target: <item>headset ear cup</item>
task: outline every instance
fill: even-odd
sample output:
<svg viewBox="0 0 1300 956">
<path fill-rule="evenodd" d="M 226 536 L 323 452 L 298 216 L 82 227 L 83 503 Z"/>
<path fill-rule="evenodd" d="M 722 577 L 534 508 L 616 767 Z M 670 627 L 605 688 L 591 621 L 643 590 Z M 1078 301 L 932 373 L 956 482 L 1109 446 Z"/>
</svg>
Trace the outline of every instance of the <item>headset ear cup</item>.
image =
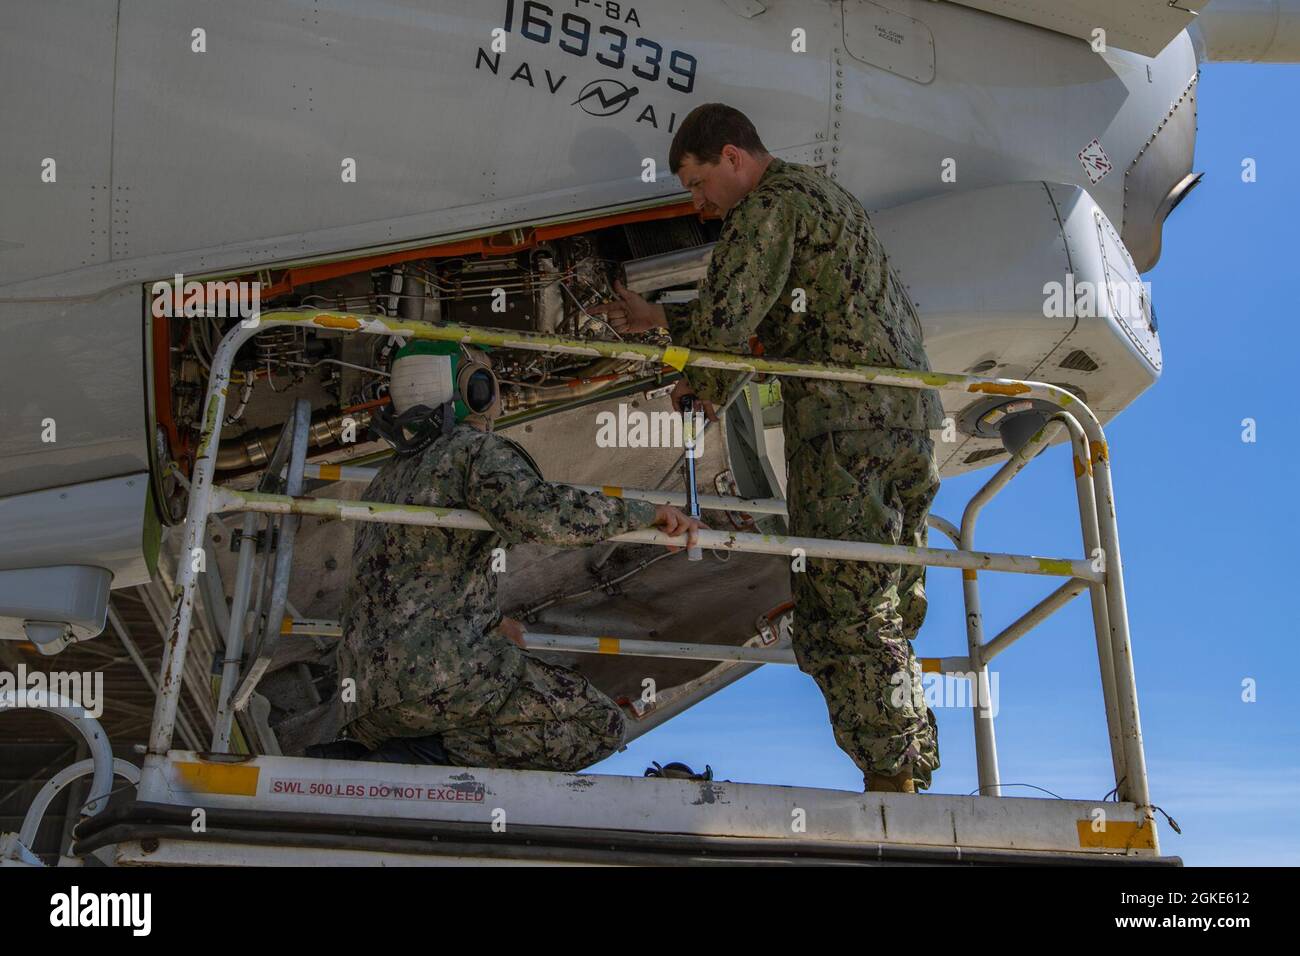
<svg viewBox="0 0 1300 956">
<path fill-rule="evenodd" d="M 457 386 L 458 396 L 465 406 L 470 416 L 492 422 L 500 413 L 500 386 L 495 374 L 489 365 L 465 362 L 461 367 L 457 376 Z"/>
<path fill-rule="evenodd" d="M 489 369 L 479 369 L 471 376 L 470 387 L 471 396 L 466 403 L 476 412 L 487 412 L 499 399 L 499 386 L 494 374 Z"/>
</svg>

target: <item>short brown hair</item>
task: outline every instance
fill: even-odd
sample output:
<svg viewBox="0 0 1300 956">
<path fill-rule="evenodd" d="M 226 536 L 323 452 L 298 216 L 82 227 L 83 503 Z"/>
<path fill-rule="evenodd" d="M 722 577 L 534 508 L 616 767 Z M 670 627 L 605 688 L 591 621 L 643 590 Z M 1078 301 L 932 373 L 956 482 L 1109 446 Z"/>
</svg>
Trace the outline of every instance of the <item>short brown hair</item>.
<svg viewBox="0 0 1300 956">
<path fill-rule="evenodd" d="M 755 155 L 764 156 L 768 153 L 750 119 L 735 108 L 719 103 L 707 103 L 693 109 L 685 118 L 674 136 L 669 153 L 670 172 L 676 174 L 688 153 L 701 163 L 717 163 L 725 145 L 731 145 Z"/>
</svg>

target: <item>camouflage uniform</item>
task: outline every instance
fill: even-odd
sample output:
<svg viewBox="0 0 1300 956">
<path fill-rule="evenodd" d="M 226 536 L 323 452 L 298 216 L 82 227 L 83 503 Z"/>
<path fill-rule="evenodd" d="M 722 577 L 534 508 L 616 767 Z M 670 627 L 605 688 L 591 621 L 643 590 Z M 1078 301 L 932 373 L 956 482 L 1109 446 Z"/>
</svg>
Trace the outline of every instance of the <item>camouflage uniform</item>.
<svg viewBox="0 0 1300 956">
<path fill-rule="evenodd" d="M 767 357 L 929 370 L 918 320 L 860 203 L 842 188 L 811 168 L 774 159 L 753 191 L 728 213 L 697 302 L 665 306 L 674 342 L 691 347 L 745 353 L 758 344 Z M 810 559 L 805 573 L 791 573 L 796 609 L 794 647 L 801 669 L 813 676 L 824 693 L 837 741 L 865 773 L 893 774 L 910 761 L 918 788 L 926 787 L 939 764 L 934 716 L 925 708 L 920 670 L 911 643 L 925 618 L 924 567 Z M 934 391 L 800 378 L 782 378 L 790 530 L 792 535 L 924 546 L 927 513 L 939 483 L 930 429 L 942 427 L 942 408 Z M 701 399 L 717 403 L 725 397 L 733 373 L 691 368 L 686 376 Z M 793 311 L 803 297 L 806 312 Z"/>
<path fill-rule="evenodd" d="M 586 545 L 653 524 L 654 504 L 615 499 L 545 482 L 518 448 L 504 438 L 461 425 L 422 452 L 388 461 L 366 490 L 363 500 L 471 509 L 485 516 L 494 532 L 370 523 L 360 525 L 353 550 L 353 577 L 343 601 L 344 638 L 339 653 L 340 677 L 356 679 L 356 702 L 344 702 L 344 734 L 373 748 L 388 738 L 440 734 L 447 754 L 457 765 L 577 771 L 622 747 L 625 722 L 620 708 L 578 673 L 537 659 L 510 641 L 499 628 L 501 614 L 496 605 L 497 574 L 491 571 L 492 551 L 502 545 L 532 542 L 572 546 Z"/>
</svg>

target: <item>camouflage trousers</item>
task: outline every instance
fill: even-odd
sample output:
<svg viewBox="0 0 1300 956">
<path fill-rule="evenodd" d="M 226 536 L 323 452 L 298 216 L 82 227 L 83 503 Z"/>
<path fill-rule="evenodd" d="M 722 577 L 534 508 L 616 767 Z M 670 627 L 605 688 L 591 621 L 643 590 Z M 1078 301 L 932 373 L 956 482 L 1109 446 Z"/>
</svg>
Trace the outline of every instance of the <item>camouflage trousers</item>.
<svg viewBox="0 0 1300 956">
<path fill-rule="evenodd" d="M 439 733 L 447 754 L 456 765 L 525 770 L 576 771 L 602 760 L 622 747 L 625 737 L 625 719 L 620 707 L 577 672 L 541 660 L 520 650 L 516 651 L 524 659 L 520 677 L 494 715 L 477 714 L 473 722 L 447 727 L 447 714 L 435 714 L 432 709 L 416 701 L 371 711 L 346 726 L 345 735 L 372 748 L 393 737 L 416 737 Z"/>
<path fill-rule="evenodd" d="M 893 776 L 908 762 L 918 789 L 928 788 L 939 763 L 935 718 L 925 704 L 920 665 L 911 646 L 926 614 L 925 567 L 808 558 L 805 572 L 791 572 L 795 609 L 793 645 L 800 668 L 816 680 L 826 700 L 837 743 L 864 772 Z M 918 546 L 926 546 L 926 517 L 940 482 L 930 434 L 910 429 L 880 429 L 827 433 L 800 444 L 789 452 L 787 495 L 792 535 Z"/>
</svg>

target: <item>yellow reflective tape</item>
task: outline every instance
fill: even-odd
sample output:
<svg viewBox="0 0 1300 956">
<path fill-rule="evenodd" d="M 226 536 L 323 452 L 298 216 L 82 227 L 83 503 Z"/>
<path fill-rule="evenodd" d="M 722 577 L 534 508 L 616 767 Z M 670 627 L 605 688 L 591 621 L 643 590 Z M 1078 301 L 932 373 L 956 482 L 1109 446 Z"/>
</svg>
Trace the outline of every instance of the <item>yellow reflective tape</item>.
<svg viewBox="0 0 1300 956">
<path fill-rule="evenodd" d="M 1108 448 L 1106 442 L 1102 441 L 1100 442 L 1090 442 L 1091 456 L 1091 462 L 1094 463 L 1101 460 L 1108 460 Z"/>
<path fill-rule="evenodd" d="M 285 616 L 282 621 L 280 632 L 282 634 L 291 634 L 293 630 L 293 618 L 289 616 Z"/>
<path fill-rule="evenodd" d="M 1038 559 L 1038 565 L 1041 570 L 1051 573 L 1066 575 L 1073 575 L 1073 570 L 1071 566 L 1071 562 L 1067 560 L 1051 559 Z"/>
<path fill-rule="evenodd" d="M 962 571 L 962 576 L 963 580 L 968 580 L 972 581 L 977 580 L 977 571 L 974 569 L 964 568 Z"/>
<path fill-rule="evenodd" d="M 182 783 L 189 789 L 196 792 L 252 796 L 256 795 L 260 768 L 255 766 L 189 762 L 177 762 L 174 766 Z"/>
<path fill-rule="evenodd" d="M 941 667 L 939 658 L 920 658 L 921 668 L 923 673 L 935 673 L 940 672 Z"/>
<path fill-rule="evenodd" d="M 598 638 L 598 652 L 602 654 L 617 654 L 619 651 L 620 641 L 616 638 L 602 636 Z"/>
<path fill-rule="evenodd" d="M 624 490 L 618 486 L 607 486 L 602 486 L 602 493 L 605 495 L 610 497 L 621 498 Z"/>
<path fill-rule="evenodd" d="M 671 366 L 679 371 L 683 370 L 687 362 L 690 351 L 688 348 L 677 346 L 670 346 L 665 351 L 663 357 L 664 363 Z"/>
<path fill-rule="evenodd" d="M 326 480 L 341 480 L 341 467 L 336 464 L 323 464 L 319 466 L 319 478 Z"/>
<path fill-rule="evenodd" d="M 1105 821 L 1103 830 L 1097 831 L 1093 830 L 1093 821 L 1089 819 L 1076 821 L 1080 848 L 1136 849 L 1155 849 L 1154 827 L 1150 825 L 1142 826 L 1130 821 Z"/>
</svg>

